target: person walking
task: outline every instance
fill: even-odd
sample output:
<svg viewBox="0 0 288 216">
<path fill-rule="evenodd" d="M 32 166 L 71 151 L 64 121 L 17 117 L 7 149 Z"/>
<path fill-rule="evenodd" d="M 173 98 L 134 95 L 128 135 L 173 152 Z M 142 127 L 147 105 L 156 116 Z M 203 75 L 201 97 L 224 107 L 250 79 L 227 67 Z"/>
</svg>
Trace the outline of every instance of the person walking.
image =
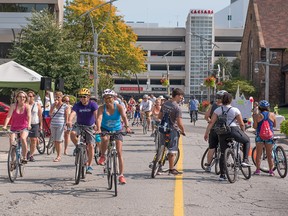
<svg viewBox="0 0 288 216">
<path fill-rule="evenodd" d="M 196 100 L 194 96 L 191 96 L 191 99 L 189 103 L 190 118 L 190 122 L 192 122 L 192 116 L 193 112 L 195 112 L 196 118 L 197 121 L 198 119 L 198 115 L 199 101 L 197 99 Z"/>
<path fill-rule="evenodd" d="M 28 136 L 30 139 L 30 151 L 28 155 L 27 159 L 32 162 L 35 162 L 34 156 L 36 149 L 36 145 L 37 145 L 39 141 L 38 138 L 40 134 L 39 132 L 42 130 L 42 110 L 41 105 L 37 102 L 35 100 L 35 94 L 33 91 L 29 91 L 27 92 L 28 100 L 28 104 L 30 105 L 31 109 L 31 128 L 30 132 Z"/>
</svg>

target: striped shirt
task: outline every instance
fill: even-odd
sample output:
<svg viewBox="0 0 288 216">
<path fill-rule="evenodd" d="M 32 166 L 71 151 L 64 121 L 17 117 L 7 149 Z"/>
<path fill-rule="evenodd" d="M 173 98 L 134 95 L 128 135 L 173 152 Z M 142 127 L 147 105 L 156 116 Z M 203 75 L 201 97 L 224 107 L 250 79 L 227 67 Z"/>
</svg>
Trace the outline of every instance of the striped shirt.
<svg viewBox="0 0 288 216">
<path fill-rule="evenodd" d="M 55 126 L 64 125 L 66 122 L 65 115 L 65 111 L 68 107 L 66 103 L 63 103 L 58 111 L 58 109 L 55 109 L 52 116 L 51 125 Z"/>
</svg>

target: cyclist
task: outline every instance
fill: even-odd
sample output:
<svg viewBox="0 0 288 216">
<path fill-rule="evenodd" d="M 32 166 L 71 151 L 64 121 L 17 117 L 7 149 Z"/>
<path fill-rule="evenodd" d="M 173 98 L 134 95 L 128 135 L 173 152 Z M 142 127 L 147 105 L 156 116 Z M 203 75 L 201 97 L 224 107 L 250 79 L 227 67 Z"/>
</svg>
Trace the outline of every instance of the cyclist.
<svg viewBox="0 0 288 216">
<path fill-rule="evenodd" d="M 159 119 L 162 119 L 165 114 L 168 113 L 171 124 L 170 139 L 170 144 L 168 147 L 168 152 L 169 170 L 169 174 L 178 175 L 183 173 L 181 172 L 180 172 L 174 168 L 174 161 L 176 153 L 178 149 L 178 143 L 180 135 L 180 133 L 184 135 L 185 135 L 184 126 L 183 127 L 182 116 L 182 112 L 180 106 L 179 108 L 179 103 L 182 101 L 184 94 L 183 90 L 177 88 L 173 90 L 172 95 L 172 99 L 165 102 L 162 106 L 160 112 L 158 116 Z M 161 143 L 163 143 L 164 145 L 165 134 L 160 133 L 161 139 Z"/>
<path fill-rule="evenodd" d="M 11 125 L 10 130 L 13 131 L 21 131 L 20 136 L 21 141 L 22 145 L 22 160 L 21 158 L 22 163 L 27 163 L 27 140 L 28 132 L 31 128 L 31 107 L 27 103 L 28 98 L 27 94 L 23 91 L 18 91 L 15 97 L 16 99 L 16 103 L 11 104 L 11 105 L 6 118 L 3 126 L 3 130 L 7 130 L 7 126 L 11 118 Z M 10 137 L 10 145 L 12 145 L 15 139 L 15 133 L 12 133 Z"/>
<path fill-rule="evenodd" d="M 239 109 L 231 106 L 232 99 L 232 95 L 226 92 L 225 92 L 222 97 L 222 106 L 217 108 L 214 112 L 212 116 L 211 120 L 208 125 L 204 136 L 204 140 L 207 141 L 208 139 L 209 134 L 212 128 L 217 120 L 218 116 L 222 114 L 222 107 L 225 112 L 227 112 L 227 120 L 226 124 L 229 125 L 230 123 L 231 130 L 232 131 L 227 134 L 219 136 L 220 147 L 221 151 L 220 164 L 220 175 L 219 180 L 222 181 L 226 180 L 226 178 L 224 170 L 224 155 L 225 151 L 228 147 L 226 138 L 233 138 L 238 142 L 243 144 L 243 162 L 240 164 L 243 166 L 250 166 L 249 163 L 248 158 L 248 154 L 250 147 L 250 141 L 249 137 L 245 133 L 245 125 L 243 121 L 241 113 Z"/>
<path fill-rule="evenodd" d="M 152 126 L 152 131 L 151 135 L 152 137 L 154 136 L 155 126 L 156 124 L 160 122 L 160 119 L 158 117 L 159 114 L 161 109 L 161 99 L 157 99 L 156 98 L 155 103 L 152 108 L 152 122 L 151 120 Z"/>
<path fill-rule="evenodd" d="M 114 98 L 116 94 L 113 90 L 107 89 L 103 92 L 102 96 L 105 102 L 104 105 L 100 106 L 98 111 L 97 122 L 97 129 L 96 133 L 115 131 L 118 132 L 122 130 L 121 121 L 121 117 L 123 121 L 127 132 L 131 132 L 128 124 L 128 120 L 125 113 L 124 108 L 119 104 L 115 103 Z M 123 174 L 124 168 L 124 162 L 122 152 L 123 135 L 116 135 L 116 146 L 118 155 L 119 167 L 119 182 L 122 184 L 127 184 Z M 106 160 L 105 153 L 107 149 L 109 139 L 108 135 L 101 138 L 102 142 L 100 147 L 101 151 L 101 156 L 99 160 L 99 165 L 104 165 Z"/>
<path fill-rule="evenodd" d="M 28 91 L 27 94 L 28 98 L 28 102 L 31 107 L 31 128 L 30 132 L 28 136 L 30 139 L 30 152 L 29 159 L 27 155 L 27 159 L 32 162 L 35 162 L 34 155 L 36 149 L 37 141 L 38 143 L 39 131 L 43 130 L 42 129 L 42 109 L 40 103 L 36 102 L 35 101 L 35 93 L 32 91 Z"/>
<path fill-rule="evenodd" d="M 193 112 L 195 112 L 196 118 L 197 121 L 198 119 L 198 115 L 199 101 L 197 99 L 196 100 L 194 96 L 191 96 L 191 99 L 189 103 L 190 118 L 190 122 L 192 122 L 192 116 Z"/>
<path fill-rule="evenodd" d="M 151 117 L 151 113 L 153 102 L 150 100 L 148 100 L 149 97 L 146 93 L 143 97 L 143 99 L 141 103 L 140 104 L 141 119 L 143 119 L 145 116 L 147 120 L 148 131 L 149 131 L 151 120 L 150 115 Z"/>
<path fill-rule="evenodd" d="M 76 126 L 79 125 L 84 125 L 88 127 L 84 127 L 86 140 L 88 154 L 88 158 L 86 172 L 88 174 L 92 174 L 93 169 L 92 165 L 94 154 L 95 135 L 93 133 L 93 127 L 96 132 L 96 127 L 95 122 L 96 122 L 98 106 L 96 102 L 90 100 L 90 96 L 91 96 L 90 90 L 86 88 L 82 88 L 78 93 L 78 97 L 80 98 L 80 101 L 73 106 L 68 121 L 67 125 L 70 129 L 72 126 L 72 120 L 73 120 L 75 116 L 77 116 L 77 120 L 71 132 L 71 139 L 75 146 L 76 146 L 78 142 L 78 138 L 77 137 L 80 133 L 79 127 Z M 74 151 L 76 154 L 75 150 Z"/>
<path fill-rule="evenodd" d="M 256 175 L 260 175 L 260 171 L 261 157 L 263 148 L 263 144 L 265 145 L 268 163 L 269 165 L 269 175 L 274 177 L 273 166 L 272 152 L 274 141 L 273 143 L 273 139 L 267 140 L 262 140 L 259 135 L 261 126 L 262 126 L 264 119 L 268 119 L 271 131 L 274 133 L 273 131 L 273 127 L 276 127 L 276 117 L 274 113 L 273 112 L 269 112 L 269 109 L 270 105 L 268 101 L 264 100 L 262 100 L 261 102 L 260 100 L 258 107 L 259 113 L 254 113 L 253 116 L 253 126 L 256 131 L 256 135 L 255 139 L 256 145 L 256 171 L 253 173 Z"/>
<path fill-rule="evenodd" d="M 140 104 L 141 102 L 139 98 L 139 101 L 136 102 L 135 106 L 134 119 L 132 125 L 133 127 L 136 123 L 137 125 L 138 127 L 138 122 L 139 120 L 141 124 L 140 111 Z"/>
<path fill-rule="evenodd" d="M 209 149 L 207 153 L 207 165 L 205 170 L 206 172 L 210 172 L 211 170 L 210 164 L 212 160 L 214 152 L 217 148 L 219 140 L 218 139 L 218 135 L 217 135 L 212 126 L 212 128 L 209 134 L 209 141 L 208 139 L 209 145 Z M 208 124 L 211 120 L 212 115 L 217 108 L 222 105 L 222 98 L 225 92 L 228 92 L 224 90 L 221 90 L 216 93 L 216 102 L 212 104 L 205 114 L 205 120 L 206 120 Z"/>
</svg>

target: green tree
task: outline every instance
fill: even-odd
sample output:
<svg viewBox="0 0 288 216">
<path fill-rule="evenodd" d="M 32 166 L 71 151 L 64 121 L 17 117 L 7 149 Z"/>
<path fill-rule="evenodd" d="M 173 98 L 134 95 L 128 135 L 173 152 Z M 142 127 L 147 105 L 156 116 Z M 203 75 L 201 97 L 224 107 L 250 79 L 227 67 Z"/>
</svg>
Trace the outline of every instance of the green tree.
<svg viewBox="0 0 288 216">
<path fill-rule="evenodd" d="M 240 56 L 236 56 L 238 57 L 232 61 L 231 68 L 231 73 L 232 79 L 239 79 L 240 77 L 240 63 L 241 61 Z"/>
<path fill-rule="evenodd" d="M 105 88 L 104 83 L 107 83 L 107 89 L 111 83 L 104 80 L 107 74 L 116 74 L 121 77 L 129 77 L 136 73 L 145 72 L 145 57 L 144 52 L 141 48 L 136 46 L 137 36 L 128 25 L 127 26 L 121 16 L 116 15 L 116 9 L 114 6 L 106 5 L 98 8 L 90 13 L 92 19 L 90 20 L 88 15 L 80 17 L 80 15 L 97 6 L 105 2 L 102 0 L 72 0 L 66 3 L 65 18 L 66 21 L 64 27 L 71 32 L 70 34 L 80 46 L 82 51 L 88 51 L 93 52 L 93 35 L 91 22 L 92 21 L 95 29 L 98 34 L 98 53 L 104 55 L 109 55 L 109 57 L 104 58 L 100 58 L 98 69 L 100 80 L 99 88 Z M 101 93 L 101 89 L 97 90 Z"/>
<path fill-rule="evenodd" d="M 214 63 L 214 70 L 214 74 L 218 72 L 215 72 L 216 71 L 218 71 L 218 65 L 220 65 L 220 68 L 221 70 L 219 74 L 220 75 L 220 79 L 223 80 L 223 70 L 225 70 L 225 80 L 227 77 L 231 78 L 231 62 L 228 61 L 228 59 L 222 56 L 218 58 Z"/>
<path fill-rule="evenodd" d="M 240 92 L 241 93 L 239 94 L 244 93 L 245 96 L 255 96 L 256 91 L 255 88 L 252 83 L 246 80 L 242 80 L 238 79 L 239 80 L 228 80 L 223 82 L 223 84 L 222 89 L 223 89 L 234 95 L 237 91 L 239 85 Z"/>
<path fill-rule="evenodd" d="M 21 36 L 14 46 L 11 52 L 11 57 L 15 59 L 19 63 L 35 71 L 43 76 L 51 77 L 55 79 L 58 78 L 63 78 L 65 82 L 65 92 L 71 94 L 75 93 L 76 90 L 83 86 L 89 85 L 89 79 L 87 79 L 87 72 L 82 69 L 79 64 L 79 52 L 77 49 L 76 43 L 70 39 L 66 31 L 60 27 L 56 21 L 55 17 L 46 10 L 42 12 L 33 12 L 32 17 L 28 19 L 29 23 L 26 27 L 23 28 Z"/>
</svg>

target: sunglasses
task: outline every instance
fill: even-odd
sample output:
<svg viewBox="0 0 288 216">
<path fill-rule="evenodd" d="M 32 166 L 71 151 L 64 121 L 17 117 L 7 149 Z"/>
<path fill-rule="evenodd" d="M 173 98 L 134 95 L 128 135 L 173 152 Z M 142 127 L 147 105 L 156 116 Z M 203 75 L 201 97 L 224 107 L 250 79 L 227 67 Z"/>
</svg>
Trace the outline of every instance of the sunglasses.
<svg viewBox="0 0 288 216">
<path fill-rule="evenodd" d="M 86 100 L 87 96 L 79 96 L 79 98 L 85 98 Z"/>
<path fill-rule="evenodd" d="M 28 97 L 35 97 L 32 95 L 28 95 Z"/>
</svg>

